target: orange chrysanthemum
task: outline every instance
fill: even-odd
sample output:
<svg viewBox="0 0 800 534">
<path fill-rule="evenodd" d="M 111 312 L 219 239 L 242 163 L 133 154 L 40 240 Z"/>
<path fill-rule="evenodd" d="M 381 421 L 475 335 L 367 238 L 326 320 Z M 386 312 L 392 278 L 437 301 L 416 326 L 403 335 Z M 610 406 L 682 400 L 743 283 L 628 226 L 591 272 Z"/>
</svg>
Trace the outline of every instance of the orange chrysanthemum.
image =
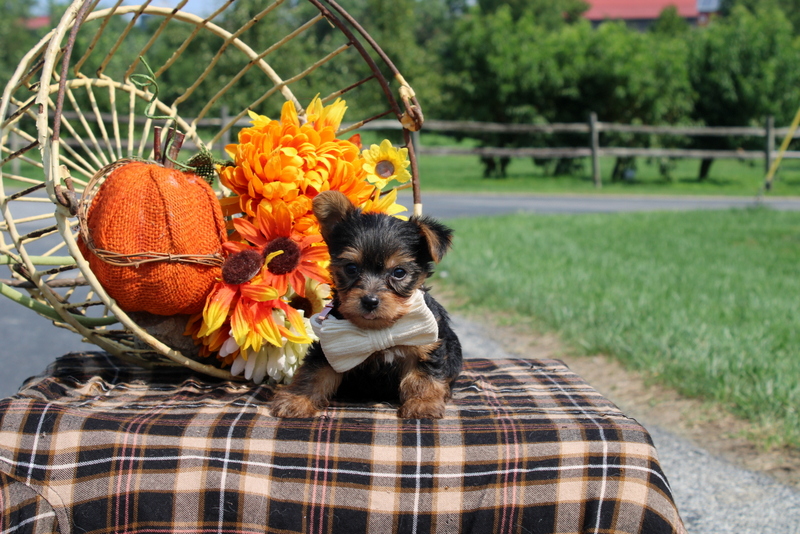
<svg viewBox="0 0 800 534">
<path fill-rule="evenodd" d="M 294 103 L 288 101 L 283 105 L 280 122 L 250 112 L 254 126 L 242 130 L 239 135 L 239 143 L 226 146 L 226 151 L 234 161 L 235 165 L 221 168 L 220 174 L 222 183 L 238 195 L 241 210 L 250 217 L 255 217 L 257 207 L 263 200 L 272 203 L 283 200 L 297 218 L 301 218 L 311 207 L 307 201 L 328 188 L 331 170 L 340 162 L 354 163 L 359 156 L 359 146 L 350 141 L 335 138 L 346 107 L 340 99 L 325 108 L 316 97 L 309 106 L 307 123 L 301 125 Z"/>
</svg>

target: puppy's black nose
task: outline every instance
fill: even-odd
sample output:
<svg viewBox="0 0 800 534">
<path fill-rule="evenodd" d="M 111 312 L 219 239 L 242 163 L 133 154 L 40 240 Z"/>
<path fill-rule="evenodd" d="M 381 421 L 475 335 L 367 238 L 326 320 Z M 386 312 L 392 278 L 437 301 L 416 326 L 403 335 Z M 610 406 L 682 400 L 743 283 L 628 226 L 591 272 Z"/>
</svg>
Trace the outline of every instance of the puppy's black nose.
<svg viewBox="0 0 800 534">
<path fill-rule="evenodd" d="M 380 302 L 378 298 L 374 295 L 366 295 L 361 298 L 361 304 L 364 310 L 368 311 L 372 311 L 376 309 Z"/>
</svg>

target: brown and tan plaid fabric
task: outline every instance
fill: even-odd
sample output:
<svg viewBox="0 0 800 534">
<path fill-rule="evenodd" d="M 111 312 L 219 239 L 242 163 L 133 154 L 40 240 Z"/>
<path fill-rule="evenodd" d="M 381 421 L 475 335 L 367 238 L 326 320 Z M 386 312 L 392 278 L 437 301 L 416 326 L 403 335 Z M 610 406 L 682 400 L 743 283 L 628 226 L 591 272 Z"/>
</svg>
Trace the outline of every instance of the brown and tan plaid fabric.
<svg viewBox="0 0 800 534">
<path fill-rule="evenodd" d="M 69 354 L 51 365 L 45 377 L 32 380 L 16 395 L 0 403 L 0 533 L 291 533 L 426 532 L 535 533 L 685 532 L 648 433 L 557 360 L 468 360 L 443 420 L 398 420 L 395 406 L 335 403 L 322 418 L 277 420 L 268 414 L 271 387 L 225 382 L 173 368 L 154 373 L 98 353 Z"/>
</svg>

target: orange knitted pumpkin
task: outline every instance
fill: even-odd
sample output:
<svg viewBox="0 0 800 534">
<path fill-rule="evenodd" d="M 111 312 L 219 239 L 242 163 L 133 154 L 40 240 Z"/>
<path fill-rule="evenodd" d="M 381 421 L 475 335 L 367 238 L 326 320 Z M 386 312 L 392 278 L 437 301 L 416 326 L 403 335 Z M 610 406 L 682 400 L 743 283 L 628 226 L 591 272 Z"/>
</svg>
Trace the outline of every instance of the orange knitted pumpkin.
<svg viewBox="0 0 800 534">
<path fill-rule="evenodd" d="M 226 232 L 220 205 L 211 187 L 200 176 L 152 163 L 130 161 L 112 170 L 97 191 L 86 214 L 78 246 L 101 284 L 122 309 L 128 312 L 143 311 L 160 315 L 188 314 L 202 311 L 207 293 L 221 273 L 219 265 Z M 176 255 L 199 257 L 200 262 L 182 257 Z"/>
</svg>

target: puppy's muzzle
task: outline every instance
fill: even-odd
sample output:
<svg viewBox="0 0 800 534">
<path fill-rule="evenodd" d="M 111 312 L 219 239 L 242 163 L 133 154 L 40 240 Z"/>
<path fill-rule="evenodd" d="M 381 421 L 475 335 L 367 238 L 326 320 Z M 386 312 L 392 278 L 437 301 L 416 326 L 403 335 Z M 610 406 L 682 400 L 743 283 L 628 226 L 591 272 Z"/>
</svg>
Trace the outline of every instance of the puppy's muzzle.
<svg viewBox="0 0 800 534">
<path fill-rule="evenodd" d="M 380 304 L 380 300 L 377 296 L 370 294 L 362 296 L 360 300 L 362 308 L 365 312 L 372 312 L 376 310 Z"/>
</svg>

